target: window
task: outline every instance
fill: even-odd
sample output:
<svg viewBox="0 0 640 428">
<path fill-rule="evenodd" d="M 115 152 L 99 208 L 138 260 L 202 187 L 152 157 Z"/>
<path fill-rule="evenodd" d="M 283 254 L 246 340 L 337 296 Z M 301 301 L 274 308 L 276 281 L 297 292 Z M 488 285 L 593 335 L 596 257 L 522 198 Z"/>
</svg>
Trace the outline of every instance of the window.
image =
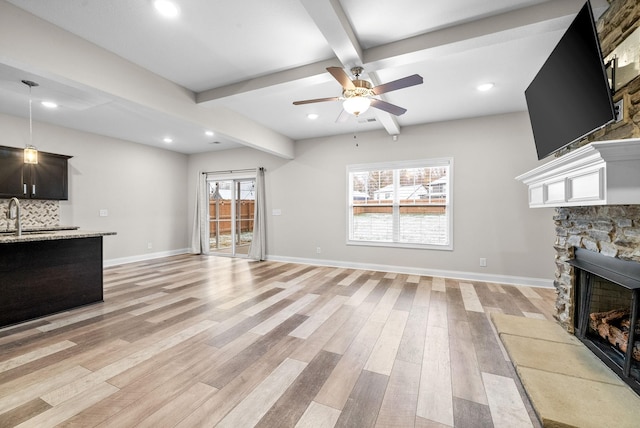
<svg viewBox="0 0 640 428">
<path fill-rule="evenodd" d="M 348 177 L 348 244 L 389 246 L 452 250 L 452 214 L 451 197 L 453 158 L 442 158 L 401 162 L 391 162 L 376 164 L 349 165 L 347 169 Z"/>
</svg>

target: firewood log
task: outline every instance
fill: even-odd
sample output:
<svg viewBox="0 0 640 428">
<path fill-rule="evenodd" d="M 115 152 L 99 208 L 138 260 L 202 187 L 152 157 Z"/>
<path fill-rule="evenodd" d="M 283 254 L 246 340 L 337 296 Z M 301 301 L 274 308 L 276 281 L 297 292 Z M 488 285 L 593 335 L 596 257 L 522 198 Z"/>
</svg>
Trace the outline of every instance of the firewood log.
<svg viewBox="0 0 640 428">
<path fill-rule="evenodd" d="M 629 340 L 629 330 L 630 322 L 628 309 L 615 309 L 610 311 L 594 313 L 590 314 L 590 318 L 589 325 L 599 336 L 606 340 L 612 345 L 617 347 L 621 352 L 626 353 Z M 636 361 L 640 361 L 640 342 L 636 340 L 633 347 L 632 356 Z M 635 330 L 638 331 L 638 325 Z"/>
</svg>

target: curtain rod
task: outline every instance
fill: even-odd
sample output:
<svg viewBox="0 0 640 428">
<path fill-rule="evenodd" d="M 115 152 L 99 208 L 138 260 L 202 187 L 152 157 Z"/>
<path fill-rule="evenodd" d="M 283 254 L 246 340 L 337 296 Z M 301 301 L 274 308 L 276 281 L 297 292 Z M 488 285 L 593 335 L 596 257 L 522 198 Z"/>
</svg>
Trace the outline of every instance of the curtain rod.
<svg viewBox="0 0 640 428">
<path fill-rule="evenodd" d="M 202 172 L 203 175 L 214 174 L 230 174 L 240 172 L 250 172 L 254 171 L 263 170 L 265 169 L 263 167 L 259 167 L 257 168 L 238 169 L 232 170 L 226 170 L 216 171 Z"/>
</svg>

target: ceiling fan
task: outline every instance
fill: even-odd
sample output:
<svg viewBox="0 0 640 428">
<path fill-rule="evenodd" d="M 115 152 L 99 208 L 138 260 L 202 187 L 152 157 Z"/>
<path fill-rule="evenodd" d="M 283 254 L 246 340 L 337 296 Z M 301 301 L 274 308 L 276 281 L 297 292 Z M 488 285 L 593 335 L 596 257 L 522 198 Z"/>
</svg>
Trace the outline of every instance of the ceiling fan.
<svg viewBox="0 0 640 428">
<path fill-rule="evenodd" d="M 358 116 L 363 113 L 371 106 L 397 116 L 404 114 L 407 110 L 403 108 L 379 99 L 373 98 L 373 96 L 416 85 L 423 83 L 423 79 L 420 75 L 416 74 L 373 87 L 370 82 L 359 78 L 363 71 L 363 67 L 354 67 L 350 70 L 355 77 L 352 81 L 341 67 L 328 67 L 327 70 L 343 87 L 343 92 L 341 97 L 334 97 L 296 101 L 292 103 L 295 105 L 300 105 L 320 102 L 344 100 L 343 106 L 344 110 L 356 116 Z"/>
</svg>

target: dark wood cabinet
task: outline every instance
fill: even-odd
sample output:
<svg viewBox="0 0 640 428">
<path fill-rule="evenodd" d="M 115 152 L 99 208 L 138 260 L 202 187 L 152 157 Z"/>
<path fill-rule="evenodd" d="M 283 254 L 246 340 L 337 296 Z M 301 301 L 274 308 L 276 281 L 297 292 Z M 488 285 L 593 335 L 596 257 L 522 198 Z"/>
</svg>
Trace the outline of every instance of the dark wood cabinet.
<svg viewBox="0 0 640 428">
<path fill-rule="evenodd" d="M 36 165 L 31 165 L 30 176 L 30 187 L 28 190 L 30 198 L 37 199 L 64 200 L 68 200 L 68 162 L 69 156 L 45 153 L 39 154 L 39 163 Z"/>
<path fill-rule="evenodd" d="M 63 155 L 42 152 L 38 152 L 38 164 L 33 165 L 23 163 L 23 149 L 8 147 L 0 147 L 0 198 L 9 198 L 14 197 L 30 199 L 68 200 L 68 159 L 72 157 Z"/>
<path fill-rule="evenodd" d="M 103 267 L 102 236 L 94 237 L 9 243 L 0 244 L 0 287 L 2 294 L 0 301 L 0 327 L 10 325 L 85 305 L 103 301 Z"/>
<path fill-rule="evenodd" d="M 24 193 L 26 190 L 24 186 L 23 173 L 23 154 L 17 150 L 9 148 L 0 147 L 0 198 L 10 198 L 15 196 L 20 198 L 25 197 Z"/>
</svg>

